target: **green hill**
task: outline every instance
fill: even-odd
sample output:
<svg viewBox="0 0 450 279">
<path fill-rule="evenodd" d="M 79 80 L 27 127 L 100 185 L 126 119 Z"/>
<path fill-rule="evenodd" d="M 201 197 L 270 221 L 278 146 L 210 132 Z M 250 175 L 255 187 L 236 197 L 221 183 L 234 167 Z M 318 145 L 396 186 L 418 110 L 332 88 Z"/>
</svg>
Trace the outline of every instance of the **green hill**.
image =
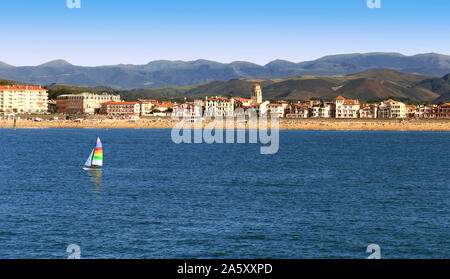
<svg viewBox="0 0 450 279">
<path fill-rule="evenodd" d="M 216 81 L 185 86 L 174 86 L 125 90 L 118 90 L 111 87 L 99 86 L 81 86 L 65 84 L 53 84 L 47 87 L 49 91 L 49 98 L 53 99 L 62 94 L 71 94 L 83 92 L 88 92 L 120 94 L 124 100 L 133 101 L 140 98 L 149 99 L 170 99 L 182 101 L 186 99 L 190 100 L 212 96 L 235 97 L 250 97 L 252 85 L 256 83 L 261 84 L 264 99 L 306 100 L 313 98 L 331 100 L 340 95 L 349 98 L 365 101 L 381 100 L 389 98 L 396 98 L 400 100 L 409 100 L 413 103 L 450 102 L 450 73 L 441 78 L 437 77 L 403 73 L 389 69 L 378 69 L 342 76 L 329 76 L 307 75 L 281 79 L 233 79 L 226 81 Z M 6 81 L 0 83 L 7 84 L 12 82 Z"/>
<path fill-rule="evenodd" d="M 448 74 L 440 79 L 438 79 L 438 78 L 426 80 L 421 82 L 420 85 L 433 91 L 441 95 L 434 101 L 439 102 L 450 102 L 450 74 Z"/>
<path fill-rule="evenodd" d="M 187 97 L 210 96 L 218 96 L 233 97 L 231 96 L 250 97 L 251 87 L 256 81 L 262 85 L 264 99 L 269 99 L 273 98 L 278 99 L 305 100 L 312 98 L 316 98 L 330 100 L 335 98 L 340 95 L 349 98 L 358 99 L 363 101 L 393 98 L 423 102 L 432 102 L 441 96 L 441 93 L 450 91 L 441 90 L 437 92 L 432 88 L 427 87 L 427 80 L 441 79 L 433 77 L 414 74 L 401 73 L 390 69 L 381 69 L 362 72 L 345 76 L 300 76 L 284 79 L 235 79 L 225 82 L 213 82 L 202 85 L 186 91 L 180 96 Z"/>
</svg>

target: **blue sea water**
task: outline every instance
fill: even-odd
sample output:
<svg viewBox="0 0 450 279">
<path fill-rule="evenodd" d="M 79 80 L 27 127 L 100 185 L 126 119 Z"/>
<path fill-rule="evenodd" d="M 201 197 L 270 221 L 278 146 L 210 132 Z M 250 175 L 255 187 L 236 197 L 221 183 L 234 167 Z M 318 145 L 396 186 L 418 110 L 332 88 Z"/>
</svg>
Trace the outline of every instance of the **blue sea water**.
<svg viewBox="0 0 450 279">
<path fill-rule="evenodd" d="M 172 144 L 169 130 L 109 129 L 23 129 L 16 130 L 0 129 L 0 258 L 67 258 L 66 247 L 72 243 L 81 246 L 81 258 L 367 258 L 366 247 L 373 243 L 381 246 L 381 258 L 450 258 L 449 209 L 450 132 L 324 131 L 280 131 L 280 151 L 273 155 L 261 155 L 258 144 Z M 101 174 L 83 171 L 81 167 L 89 155 L 97 136 L 101 137 L 104 148 L 105 171 Z"/>
</svg>

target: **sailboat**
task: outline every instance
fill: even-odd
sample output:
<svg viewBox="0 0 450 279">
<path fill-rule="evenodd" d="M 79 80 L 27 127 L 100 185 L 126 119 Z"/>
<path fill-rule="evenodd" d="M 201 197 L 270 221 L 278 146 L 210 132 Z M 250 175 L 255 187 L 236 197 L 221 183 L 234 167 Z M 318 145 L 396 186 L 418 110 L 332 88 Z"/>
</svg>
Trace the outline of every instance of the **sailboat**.
<svg viewBox="0 0 450 279">
<path fill-rule="evenodd" d="M 85 170 L 96 170 L 100 171 L 104 169 L 100 168 L 103 166 L 103 151 L 102 144 L 99 137 L 98 136 L 95 148 L 92 151 L 83 168 Z"/>
</svg>

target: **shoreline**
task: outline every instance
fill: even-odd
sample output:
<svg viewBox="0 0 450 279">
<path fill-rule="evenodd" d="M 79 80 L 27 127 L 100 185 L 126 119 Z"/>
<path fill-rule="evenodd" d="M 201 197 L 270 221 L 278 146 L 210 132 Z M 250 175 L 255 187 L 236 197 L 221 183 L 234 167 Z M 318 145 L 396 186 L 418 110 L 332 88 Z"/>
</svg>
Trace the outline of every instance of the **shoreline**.
<svg viewBox="0 0 450 279">
<path fill-rule="evenodd" d="M 406 119 L 402 120 L 392 119 L 295 119 L 281 118 L 279 126 L 279 130 L 330 130 L 369 131 L 373 130 L 388 131 L 450 131 L 450 119 Z M 141 119 L 134 122 L 127 120 L 86 120 L 80 123 L 76 123 L 70 120 L 60 121 L 47 121 L 37 122 L 29 120 L 17 120 L 17 129 L 35 129 L 58 128 L 62 129 L 67 128 L 92 129 L 171 129 L 180 121 L 174 121 L 169 118 L 160 118 L 158 119 Z M 13 125 L 13 120 L 0 120 L 0 128 L 7 128 L 12 129 Z M 210 121 L 202 123 L 203 128 L 209 125 Z M 268 121 L 268 129 L 270 129 L 270 121 Z M 238 128 L 235 122 L 234 129 Z M 244 127 L 241 123 L 239 129 Z M 248 123 L 245 128 L 249 129 Z"/>
</svg>

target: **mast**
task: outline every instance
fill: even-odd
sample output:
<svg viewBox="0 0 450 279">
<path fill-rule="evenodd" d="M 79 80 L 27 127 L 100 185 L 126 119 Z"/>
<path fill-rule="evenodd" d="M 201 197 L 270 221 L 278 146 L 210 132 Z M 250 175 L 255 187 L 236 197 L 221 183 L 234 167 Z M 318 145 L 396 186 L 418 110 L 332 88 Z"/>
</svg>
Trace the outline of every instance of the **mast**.
<svg viewBox="0 0 450 279">
<path fill-rule="evenodd" d="M 95 146 L 92 152 L 92 155 L 90 163 L 90 167 L 92 167 L 93 164 L 92 163 L 94 158 L 95 152 Z"/>
<path fill-rule="evenodd" d="M 94 159 L 95 154 L 95 150 L 96 146 L 95 144 L 93 151 L 93 156 L 91 158 L 90 166 L 94 165 L 92 163 Z M 99 137 L 98 137 L 96 143 L 99 139 Z"/>
<path fill-rule="evenodd" d="M 90 154 L 87 160 L 84 165 L 88 167 L 91 167 L 92 165 L 92 158 L 94 153 L 94 149 L 93 149 Z"/>
</svg>

